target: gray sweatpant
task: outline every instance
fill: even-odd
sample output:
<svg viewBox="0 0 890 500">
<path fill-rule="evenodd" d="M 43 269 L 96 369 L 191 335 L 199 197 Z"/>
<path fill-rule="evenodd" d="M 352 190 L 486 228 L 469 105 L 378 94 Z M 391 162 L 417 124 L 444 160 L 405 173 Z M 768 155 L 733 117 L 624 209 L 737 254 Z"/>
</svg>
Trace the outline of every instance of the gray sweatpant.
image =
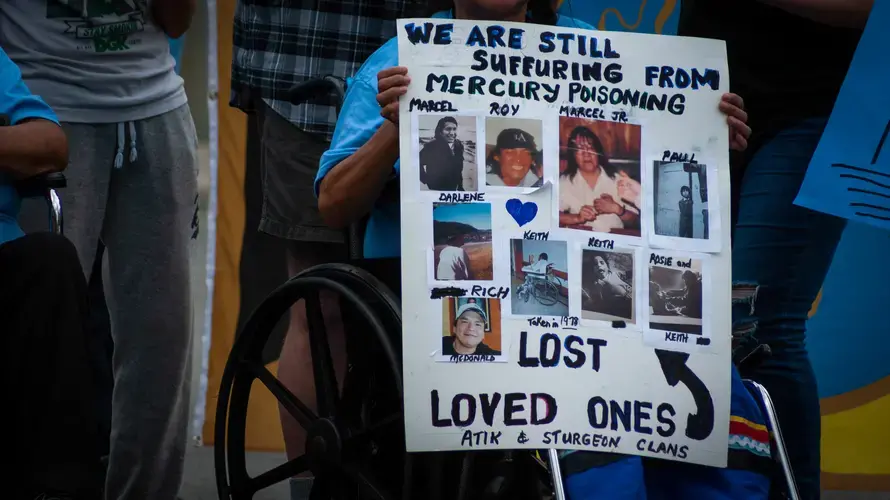
<svg viewBox="0 0 890 500">
<path fill-rule="evenodd" d="M 189 252 L 192 239 L 197 236 L 197 138 L 189 107 L 184 105 L 176 110 L 137 122 L 117 124 L 63 124 L 69 143 L 68 187 L 62 191 L 66 236 L 75 244 L 85 273 L 89 276 L 100 237 L 106 247 L 103 277 L 114 342 L 111 441 L 106 491 L 107 500 L 174 500 L 180 487 L 187 435 L 191 365 L 191 335 L 192 321 Z"/>
</svg>

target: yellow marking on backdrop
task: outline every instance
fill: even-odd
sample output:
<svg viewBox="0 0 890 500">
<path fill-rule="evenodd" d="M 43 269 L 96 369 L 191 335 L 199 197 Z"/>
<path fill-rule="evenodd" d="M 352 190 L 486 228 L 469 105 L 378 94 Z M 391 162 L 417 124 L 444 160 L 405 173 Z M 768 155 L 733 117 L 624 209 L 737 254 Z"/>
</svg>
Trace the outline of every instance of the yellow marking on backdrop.
<svg viewBox="0 0 890 500">
<path fill-rule="evenodd" d="M 890 428 L 887 424 L 887 417 L 890 413 L 890 395 L 886 395 L 876 400 L 844 412 L 822 416 L 822 470 L 827 473 L 867 475 L 890 475 L 890 454 L 886 451 L 890 444 Z"/>
<path fill-rule="evenodd" d="M 609 13 L 613 13 L 617 17 L 620 24 L 627 30 L 632 31 L 636 31 L 641 23 L 647 2 L 647 0 L 642 0 L 638 12 L 638 17 L 635 23 L 629 26 L 625 21 L 620 11 L 616 8 L 608 8 L 604 10 L 600 18 L 598 28 L 601 30 L 606 30 L 606 18 Z"/>
</svg>

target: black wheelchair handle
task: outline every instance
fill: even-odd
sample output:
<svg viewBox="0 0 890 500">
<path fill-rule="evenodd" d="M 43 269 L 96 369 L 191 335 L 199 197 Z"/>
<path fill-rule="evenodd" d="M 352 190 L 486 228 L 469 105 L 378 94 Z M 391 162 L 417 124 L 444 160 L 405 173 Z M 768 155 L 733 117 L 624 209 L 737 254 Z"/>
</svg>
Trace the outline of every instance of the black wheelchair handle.
<svg viewBox="0 0 890 500">
<path fill-rule="evenodd" d="M 329 75 L 322 78 L 310 79 L 295 85 L 288 90 L 286 96 L 287 101 L 295 105 L 297 105 L 319 100 L 329 94 L 333 93 L 335 99 L 338 115 L 345 96 L 346 90 L 346 82 L 341 78 Z"/>
</svg>

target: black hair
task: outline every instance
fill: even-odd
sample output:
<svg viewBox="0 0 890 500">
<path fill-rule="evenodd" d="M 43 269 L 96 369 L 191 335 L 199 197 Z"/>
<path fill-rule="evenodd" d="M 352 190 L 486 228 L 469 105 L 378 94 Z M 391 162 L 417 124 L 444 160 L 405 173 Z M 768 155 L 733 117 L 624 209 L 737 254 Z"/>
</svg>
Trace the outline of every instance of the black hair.
<svg viewBox="0 0 890 500">
<path fill-rule="evenodd" d="M 435 129 L 434 138 L 439 138 L 446 124 L 451 123 L 458 127 L 458 124 L 455 118 L 450 116 L 445 116 L 439 120 Z"/>
<path fill-rule="evenodd" d="M 569 136 L 567 145 L 568 151 L 567 161 L 565 170 L 561 175 L 573 180 L 579 169 L 575 153 L 578 148 L 577 143 L 579 138 L 584 138 L 588 140 L 597 154 L 599 155 L 598 162 L 599 165 L 609 177 L 614 179 L 617 173 L 617 169 L 612 165 L 606 155 L 602 143 L 596 134 L 586 126 L 580 125 L 573 129 Z"/>
<path fill-rule="evenodd" d="M 548 260 L 549 258 L 548 254 L 546 252 L 542 252 L 539 257 L 539 260 Z"/>
<path fill-rule="evenodd" d="M 692 194 L 692 190 L 689 188 L 690 187 L 685 185 L 681 187 L 681 196 L 684 191 L 684 190 L 688 193 L 688 197 L 691 198 Z"/>
<path fill-rule="evenodd" d="M 532 139 L 532 144 L 525 147 L 531 154 L 532 160 L 529 170 L 538 175 L 538 167 L 543 164 L 543 152 L 537 149 L 534 137 L 530 133 L 522 131 Z M 487 173 L 491 173 L 501 177 L 501 168 L 500 161 L 494 158 L 495 156 L 499 156 L 502 149 L 501 147 L 496 145 L 489 154 L 486 159 Z M 507 130 L 500 132 L 502 134 Z M 500 140 L 500 133 L 498 138 Z"/>
<path fill-rule="evenodd" d="M 597 257 L 603 260 L 607 266 L 611 271 L 611 263 L 610 259 L 605 256 L 604 253 L 597 252 L 595 253 L 594 254 L 594 262 Z"/>
<path fill-rule="evenodd" d="M 557 21 L 558 17 L 551 0 L 528 0 L 527 7 L 529 14 L 529 20 L 531 23 L 545 25 L 555 25 Z M 429 0 L 427 3 L 429 8 L 428 15 L 454 8 L 453 0 Z"/>
</svg>

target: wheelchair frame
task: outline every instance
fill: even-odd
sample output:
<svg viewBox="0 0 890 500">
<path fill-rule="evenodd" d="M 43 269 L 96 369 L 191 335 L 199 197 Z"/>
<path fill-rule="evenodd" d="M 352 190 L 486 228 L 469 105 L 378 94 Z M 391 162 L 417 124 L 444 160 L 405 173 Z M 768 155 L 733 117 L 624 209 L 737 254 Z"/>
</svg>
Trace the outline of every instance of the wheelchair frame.
<svg viewBox="0 0 890 500">
<path fill-rule="evenodd" d="M 318 291 L 324 289 L 335 292 L 350 305 L 367 324 L 389 367 L 383 370 L 391 375 L 400 408 L 402 403 L 402 380 L 400 352 L 401 314 L 399 303 L 390 290 L 370 274 L 349 264 L 325 264 L 308 269 L 291 278 L 258 306 L 237 338 L 223 372 L 216 414 L 214 458 L 217 485 L 220 500 L 243 500 L 252 498 L 257 491 L 311 469 L 316 477 L 310 498 L 314 500 L 323 498 L 391 500 L 395 499 L 353 464 L 346 462 L 350 442 L 360 437 L 367 438 L 368 430 L 355 432 L 349 415 L 336 415 L 340 409 L 362 409 L 343 401 L 358 396 L 344 384 L 343 397 L 339 396 L 324 327 Z M 279 402 L 307 431 L 306 453 L 256 477 L 250 477 L 246 470 L 245 441 L 247 406 L 253 380 L 258 380 L 269 389 Z M 299 300 L 306 300 L 307 316 L 319 415 L 315 414 L 278 381 L 259 361 L 266 342 L 279 318 Z M 773 402 L 767 390 L 756 382 L 744 380 L 752 388 L 768 419 L 776 452 L 774 458 L 781 467 L 789 500 L 800 500 Z M 328 76 L 298 84 L 288 91 L 286 98 L 296 105 L 329 94 L 335 95 L 339 114 L 345 96 L 346 84 L 342 79 Z M 415 457 L 404 451 L 404 429 L 400 427 L 402 467 L 401 487 L 403 500 L 411 500 Z M 549 449 L 546 456 L 554 499 L 562 500 L 566 497 L 557 449 Z M 351 260 L 361 259 L 362 253 L 364 220 L 349 227 L 345 235 Z M 456 500 L 467 500 L 469 464 L 474 452 L 465 452 Z M 402 411 L 377 423 L 377 429 L 404 420 Z M 441 500 L 441 493 L 434 485 L 427 495 L 430 500 Z M 434 462 L 434 477 L 441 478 L 440 459 Z M 351 368 L 362 360 L 351 359 L 347 337 L 347 356 Z M 351 494 L 344 485 L 344 481 L 355 486 Z M 338 480 L 331 477 L 336 471 L 342 475 Z"/>
<path fill-rule="evenodd" d="M 21 198 L 34 198 L 43 197 L 46 202 L 49 214 L 49 228 L 53 233 L 61 235 L 63 231 L 63 216 L 61 199 L 56 190 L 66 187 L 67 181 L 64 175 L 60 172 L 41 175 L 16 182 L 14 186 Z M 10 120 L 8 116 L 0 113 L 0 126 L 10 126 Z"/>
</svg>

